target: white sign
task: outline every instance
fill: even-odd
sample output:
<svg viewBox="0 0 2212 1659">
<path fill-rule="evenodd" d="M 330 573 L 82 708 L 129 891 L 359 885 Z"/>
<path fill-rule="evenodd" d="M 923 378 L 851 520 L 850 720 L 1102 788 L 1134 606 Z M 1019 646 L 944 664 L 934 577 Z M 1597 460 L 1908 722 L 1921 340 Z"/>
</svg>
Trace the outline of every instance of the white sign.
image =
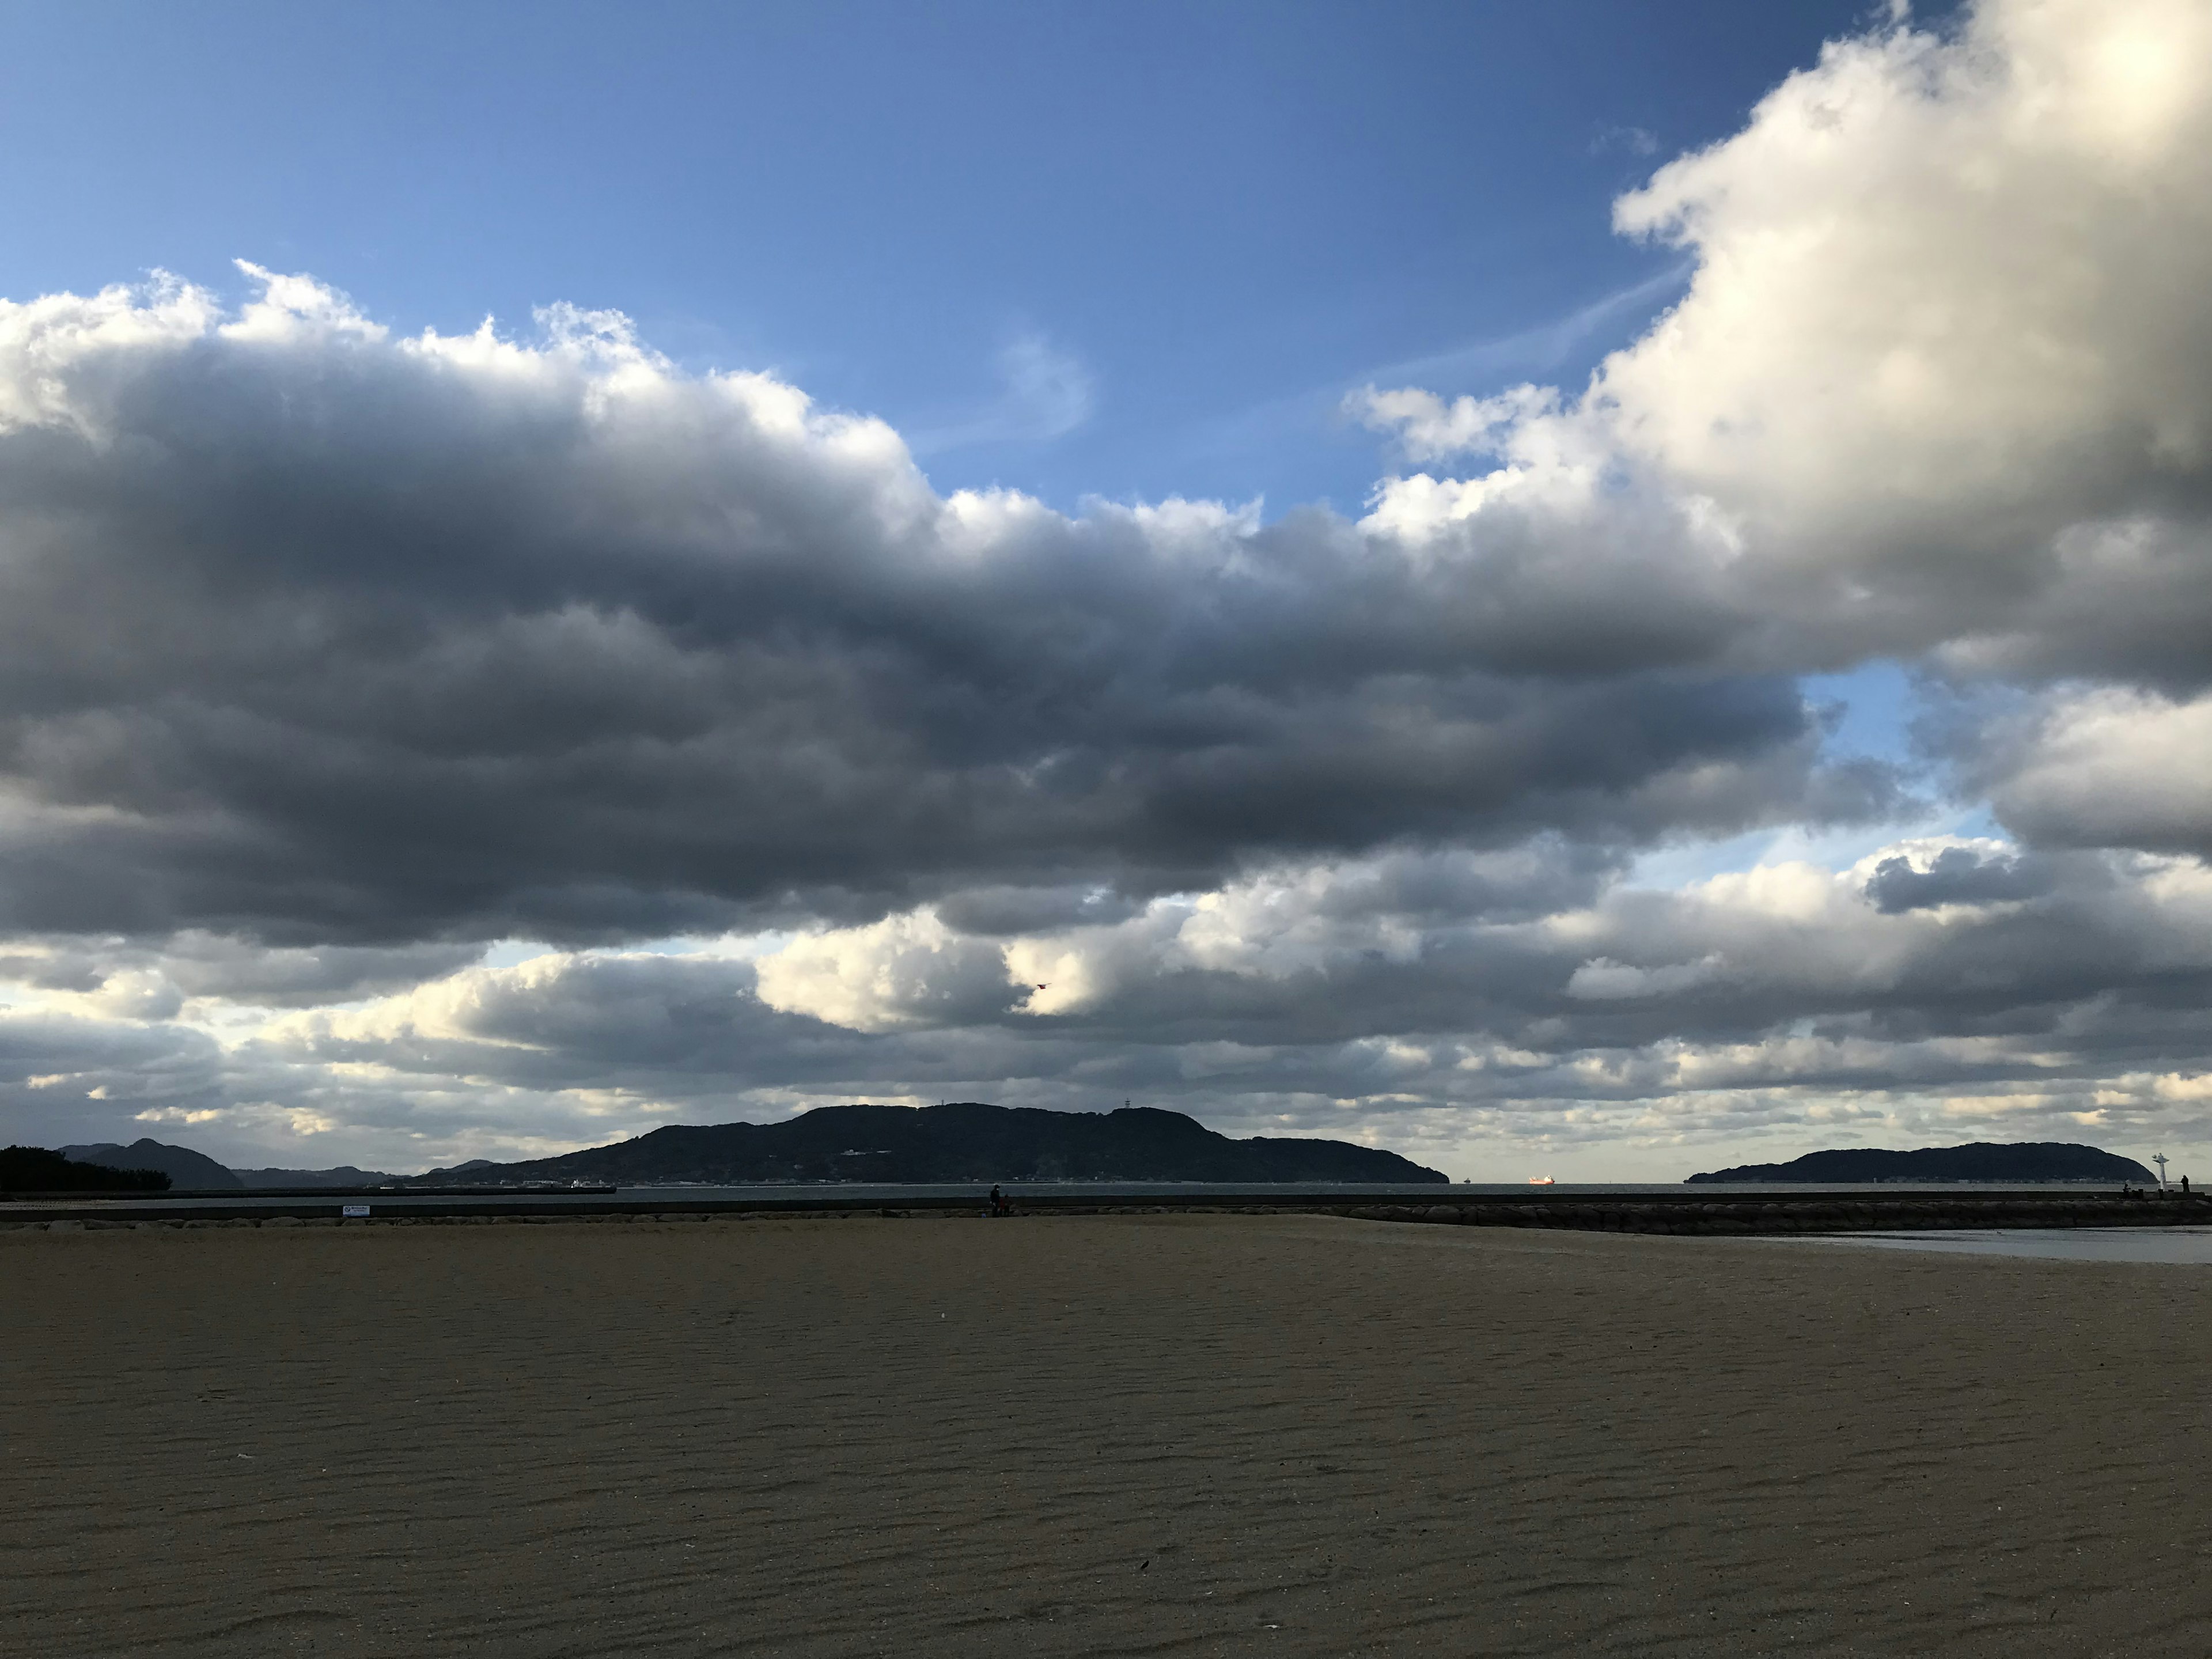
<svg viewBox="0 0 2212 1659">
<path fill-rule="evenodd" d="M 370 1206 L 366 1204 L 346 1204 L 342 1206 L 342 1215 L 346 1218 L 368 1218 L 370 1214 Z"/>
</svg>

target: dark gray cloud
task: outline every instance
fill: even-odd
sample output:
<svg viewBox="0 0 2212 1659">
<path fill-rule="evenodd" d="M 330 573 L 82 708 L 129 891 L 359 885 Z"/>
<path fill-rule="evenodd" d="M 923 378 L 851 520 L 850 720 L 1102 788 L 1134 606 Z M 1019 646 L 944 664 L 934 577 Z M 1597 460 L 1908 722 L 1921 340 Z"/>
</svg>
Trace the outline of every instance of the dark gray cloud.
<svg viewBox="0 0 2212 1659">
<path fill-rule="evenodd" d="M 1254 860 L 1407 842 L 1502 844 L 1547 830 L 1617 844 L 1805 816 L 1868 817 L 1889 805 L 1891 779 L 1818 768 L 1819 732 L 1788 676 L 1717 673 L 1659 591 L 1608 595 L 1485 566 L 1402 556 L 1322 514 L 1262 526 L 1211 507 L 1103 507 L 1073 521 L 1018 498 L 937 498 L 885 428 L 817 414 L 772 381 L 687 380 L 629 343 L 615 324 L 561 319 L 539 346 L 390 341 L 296 280 L 228 325 L 192 296 L 57 302 L 11 325 L 40 375 L 38 415 L 0 425 L 0 772 L 19 805 L 0 842 L 0 924 L 25 931 L 157 933 L 186 926 L 303 945 L 509 934 L 632 937 L 787 915 L 854 915 L 959 888 L 1108 884 L 1136 893 L 1204 884 Z"/>
<path fill-rule="evenodd" d="M 98 994 L 112 983 L 125 980 L 182 1002 L 197 997 L 272 1008 L 313 1006 L 394 992 L 470 964 L 482 956 L 480 946 L 431 945 L 384 948 L 332 945 L 288 949 L 258 945 L 234 937 L 186 931 L 158 942 L 75 935 L 18 937 L 0 946 L 0 981 L 48 992 Z"/>
<path fill-rule="evenodd" d="M 0 1009 L 0 1115 L 5 1117 L 4 1139 L 55 1146 L 96 1139 L 133 1140 L 147 1131 L 140 1114 L 157 1109 L 175 1123 L 216 1121 L 240 1102 L 219 1045 L 205 1033 L 173 1024 L 147 1024 L 135 1019 L 90 1018 L 43 1010 Z"/>
<path fill-rule="evenodd" d="M 1902 854 L 1883 860 L 1866 884 L 1865 894 L 1879 910 L 1890 913 L 1952 904 L 1984 905 L 2035 898 L 2051 890 L 2055 878 L 2049 868 L 2031 859 L 1985 856 L 1969 848 L 1954 847 L 1942 850 L 1926 870 L 1918 870 Z"/>
</svg>

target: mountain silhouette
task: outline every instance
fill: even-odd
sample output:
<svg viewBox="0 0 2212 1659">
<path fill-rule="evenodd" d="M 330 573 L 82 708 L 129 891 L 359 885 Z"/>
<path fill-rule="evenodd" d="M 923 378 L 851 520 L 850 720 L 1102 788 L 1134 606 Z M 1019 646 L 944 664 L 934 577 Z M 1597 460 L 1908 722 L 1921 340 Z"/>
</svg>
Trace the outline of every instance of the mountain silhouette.
<svg viewBox="0 0 2212 1659">
<path fill-rule="evenodd" d="M 128 1146 L 110 1143 L 64 1146 L 61 1155 L 70 1159 L 117 1170 L 155 1170 L 168 1176 L 175 1190 L 235 1190 L 245 1185 L 235 1173 L 213 1158 L 191 1149 L 143 1138 Z"/>
<path fill-rule="evenodd" d="M 1326 1139 L 1225 1138 L 1180 1113 L 1146 1107 L 1082 1114 L 961 1102 L 921 1109 L 868 1104 L 818 1108 L 782 1123 L 667 1127 L 623 1142 L 552 1158 L 505 1164 L 478 1161 L 415 1178 L 416 1182 L 581 1181 L 629 1185 L 668 1182 L 891 1182 L 1080 1180 L 1269 1182 L 1443 1183 L 1449 1178 L 1392 1152 Z"/>
<path fill-rule="evenodd" d="M 1946 1148 L 1925 1148 L 1912 1152 L 1845 1148 L 1812 1152 L 1785 1164 L 1746 1165 L 1687 1176 L 1689 1182 L 1794 1182 L 1848 1183 L 1985 1182 L 2027 1183 L 2076 1181 L 2152 1182 L 2156 1177 L 2141 1163 L 2085 1145 L 2062 1143 L 1974 1143 Z"/>
</svg>

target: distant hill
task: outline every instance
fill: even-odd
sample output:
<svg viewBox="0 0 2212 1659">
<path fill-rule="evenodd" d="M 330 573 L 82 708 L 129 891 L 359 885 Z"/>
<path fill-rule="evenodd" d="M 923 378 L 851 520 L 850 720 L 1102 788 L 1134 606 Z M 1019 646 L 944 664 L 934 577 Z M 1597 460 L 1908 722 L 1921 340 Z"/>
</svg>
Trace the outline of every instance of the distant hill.
<svg viewBox="0 0 2212 1659">
<path fill-rule="evenodd" d="M 377 1186 L 403 1179 L 389 1174 L 345 1166 L 320 1170 L 297 1170 L 280 1168 L 232 1169 L 191 1148 L 159 1142 L 147 1137 L 128 1146 L 109 1143 L 64 1147 L 61 1153 L 69 1158 L 114 1169 L 155 1169 L 169 1176 L 178 1190 L 234 1190 L 243 1188 Z"/>
<path fill-rule="evenodd" d="M 114 1169 L 100 1164 L 73 1160 L 57 1152 L 41 1148 L 12 1146 L 0 1150 L 0 1190 L 16 1192 L 145 1192 L 167 1190 L 172 1182 L 165 1173 L 148 1169 Z"/>
<path fill-rule="evenodd" d="M 2060 1143 L 1974 1143 L 1948 1148 L 1929 1148 L 1909 1152 L 1867 1149 L 1828 1150 L 1809 1153 L 1785 1164 L 1747 1165 L 1688 1176 L 1688 1182 L 1789 1182 L 1846 1183 L 1978 1182 L 2027 1183 L 2073 1181 L 2150 1183 L 2156 1179 L 2142 1164 L 2089 1146 Z"/>
<path fill-rule="evenodd" d="M 177 1190 L 233 1190 L 245 1185 L 236 1174 L 214 1159 L 189 1148 L 161 1143 L 148 1137 L 126 1146 L 112 1143 L 65 1146 L 61 1154 L 71 1159 L 118 1170 L 141 1169 L 159 1170 L 168 1176 Z"/>
<path fill-rule="evenodd" d="M 902 1182 L 1086 1180 L 1282 1182 L 1443 1183 L 1448 1177 L 1391 1152 L 1329 1139 L 1224 1137 L 1182 1114 L 1141 1107 L 1091 1115 L 962 1103 L 921 1109 L 864 1104 L 817 1109 L 781 1123 L 672 1126 L 613 1145 L 548 1158 L 507 1164 L 477 1162 L 414 1178 L 413 1183 L 576 1181 L 623 1184 L 842 1181 Z"/>
</svg>

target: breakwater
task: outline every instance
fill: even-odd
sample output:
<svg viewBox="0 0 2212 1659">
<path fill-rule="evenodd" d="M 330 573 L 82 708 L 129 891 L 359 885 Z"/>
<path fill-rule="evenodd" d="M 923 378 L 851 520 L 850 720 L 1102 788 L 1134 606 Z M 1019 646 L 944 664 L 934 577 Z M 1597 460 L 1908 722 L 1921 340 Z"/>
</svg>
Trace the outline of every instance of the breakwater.
<svg viewBox="0 0 2212 1659">
<path fill-rule="evenodd" d="M 1064 1186 L 1048 1190 L 1009 1189 L 1018 1216 L 1192 1213 L 1322 1213 L 1392 1223 L 1558 1229 L 1684 1235 L 1778 1236 L 1865 1231 L 2212 1224 L 2212 1199 L 2196 1194 L 2049 1188 L 1753 1191 L 1731 1194 L 1703 1188 L 1504 1191 L 1326 1188 L 1091 1191 Z M 415 1189 L 112 1198 L 71 1195 L 0 1202 L 0 1227 L 210 1226 L 706 1219 L 805 1216 L 975 1217 L 981 1210 L 981 1193 L 940 1188 L 871 1188 L 863 1195 L 826 1188 L 803 1191 L 495 1190 L 475 1193 Z"/>
</svg>

